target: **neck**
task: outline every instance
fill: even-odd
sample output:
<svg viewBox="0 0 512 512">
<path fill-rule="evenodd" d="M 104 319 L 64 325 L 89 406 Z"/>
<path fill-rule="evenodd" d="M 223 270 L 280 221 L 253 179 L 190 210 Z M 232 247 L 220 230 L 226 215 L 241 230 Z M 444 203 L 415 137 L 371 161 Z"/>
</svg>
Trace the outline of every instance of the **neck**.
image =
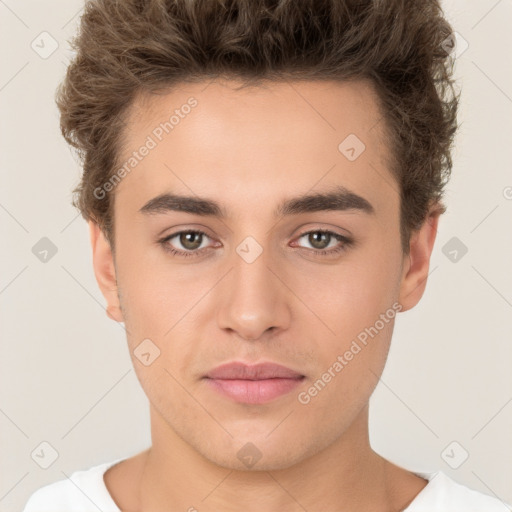
<svg viewBox="0 0 512 512">
<path fill-rule="evenodd" d="M 152 445 L 147 454 L 140 482 L 139 509 L 149 512 L 160 510 L 175 510 L 207 512 L 221 510 L 228 512 L 243 510 L 249 512 L 264 510 L 268 512 L 328 510 L 358 511 L 363 510 L 384 512 L 401 510 L 410 500 L 401 492 L 397 494 L 395 481 L 391 484 L 398 468 L 381 457 L 371 449 L 368 436 L 368 407 L 366 406 L 348 429 L 329 447 L 285 469 L 259 471 L 255 469 L 246 471 L 221 467 L 205 458 L 179 437 L 152 407 L 151 411 Z"/>
</svg>

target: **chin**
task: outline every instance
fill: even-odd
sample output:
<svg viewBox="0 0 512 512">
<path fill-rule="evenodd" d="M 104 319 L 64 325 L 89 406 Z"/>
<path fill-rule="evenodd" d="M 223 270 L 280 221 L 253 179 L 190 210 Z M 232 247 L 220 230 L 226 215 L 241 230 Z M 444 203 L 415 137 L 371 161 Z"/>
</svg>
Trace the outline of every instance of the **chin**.
<svg viewBox="0 0 512 512">
<path fill-rule="evenodd" d="M 206 445 L 202 442 L 204 438 L 192 447 L 213 464 L 229 470 L 258 472 L 259 471 L 276 471 L 290 468 L 313 454 L 321 448 L 313 443 L 298 439 L 282 432 L 280 436 L 274 434 L 272 441 L 268 436 L 268 432 L 250 438 L 246 435 L 222 440 L 213 439 Z M 304 451 L 299 448 L 308 447 Z"/>
</svg>

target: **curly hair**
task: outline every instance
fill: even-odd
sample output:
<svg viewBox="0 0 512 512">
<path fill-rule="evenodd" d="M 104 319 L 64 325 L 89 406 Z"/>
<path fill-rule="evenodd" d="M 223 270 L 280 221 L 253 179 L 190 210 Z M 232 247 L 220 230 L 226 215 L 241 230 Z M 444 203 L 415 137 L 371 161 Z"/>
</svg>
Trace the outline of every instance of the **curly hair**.
<svg viewBox="0 0 512 512">
<path fill-rule="evenodd" d="M 94 219 L 113 245 L 113 192 L 99 199 L 94 192 L 112 176 L 119 162 L 123 131 L 130 108 L 138 94 L 169 90 L 183 83 L 226 77 L 252 84 L 265 80 L 371 80 L 381 104 L 386 134 L 392 153 L 391 172 L 400 188 L 400 231 L 403 252 L 408 253 L 411 233 L 422 225 L 432 208 L 444 214 L 443 190 L 452 172 L 451 148 L 457 127 L 456 116 L 459 98 L 454 86 L 453 61 L 444 43 L 454 37 L 438 0 L 90 0 L 85 4 L 77 35 L 69 42 L 75 54 L 56 93 L 62 136 L 76 149 L 83 167 L 81 181 L 74 191 L 73 203 L 87 220 Z"/>
</svg>

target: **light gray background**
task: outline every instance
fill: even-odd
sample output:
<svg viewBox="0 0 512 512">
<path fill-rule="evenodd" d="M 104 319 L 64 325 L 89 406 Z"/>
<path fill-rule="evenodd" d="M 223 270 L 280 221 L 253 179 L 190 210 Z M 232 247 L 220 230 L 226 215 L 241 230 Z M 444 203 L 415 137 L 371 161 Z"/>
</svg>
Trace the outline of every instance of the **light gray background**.
<svg viewBox="0 0 512 512">
<path fill-rule="evenodd" d="M 93 277 L 87 226 L 70 204 L 71 192 L 79 177 L 79 166 L 60 134 L 53 95 L 71 54 L 66 41 L 75 31 L 83 3 L 78 0 L 26 1 L 0 0 L 2 64 L 0 72 L 1 148 L 0 220 L 2 236 L 0 287 L 1 381 L 0 394 L 0 430 L 2 438 L 0 511 L 20 510 L 30 494 L 40 486 L 69 476 L 73 471 L 139 452 L 150 444 L 147 402 L 132 368 L 122 327 L 106 317 L 103 298 Z M 470 47 L 457 58 L 457 72 L 463 91 L 453 176 L 446 195 L 449 211 L 442 218 L 432 258 L 429 282 L 423 299 L 415 309 L 399 315 L 387 367 L 371 401 L 371 440 L 377 452 L 410 470 L 442 470 L 462 483 L 512 503 L 512 172 L 512 67 L 510 63 L 512 6 L 511 0 L 444 1 L 446 14 Z M 51 444 L 60 455 L 48 469 L 42 469 L 30 455 L 45 441 Z M 48 237 L 59 249 L 45 264 L 31 252 L 41 237 Z M 42 31 L 46 31 L 58 42 L 59 48 L 45 60 L 31 47 L 32 40 L 43 52 Z M 469 249 L 453 263 L 442 251 L 454 236 Z M 463 455 L 466 450 L 470 457 L 456 470 L 448 466 Z M 43 48 L 52 48 L 47 38 Z"/>
</svg>

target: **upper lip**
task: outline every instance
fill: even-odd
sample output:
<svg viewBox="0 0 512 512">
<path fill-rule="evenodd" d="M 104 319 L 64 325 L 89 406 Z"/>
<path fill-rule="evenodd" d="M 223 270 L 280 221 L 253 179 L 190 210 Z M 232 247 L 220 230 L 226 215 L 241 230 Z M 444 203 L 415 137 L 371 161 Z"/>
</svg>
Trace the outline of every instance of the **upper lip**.
<svg viewBox="0 0 512 512">
<path fill-rule="evenodd" d="M 239 362 L 231 362 L 219 366 L 209 372 L 206 376 L 207 378 L 216 379 L 260 380 L 276 378 L 286 378 L 297 379 L 303 377 L 303 375 L 281 365 L 269 362 L 260 363 L 255 365 L 249 365 Z"/>
</svg>

